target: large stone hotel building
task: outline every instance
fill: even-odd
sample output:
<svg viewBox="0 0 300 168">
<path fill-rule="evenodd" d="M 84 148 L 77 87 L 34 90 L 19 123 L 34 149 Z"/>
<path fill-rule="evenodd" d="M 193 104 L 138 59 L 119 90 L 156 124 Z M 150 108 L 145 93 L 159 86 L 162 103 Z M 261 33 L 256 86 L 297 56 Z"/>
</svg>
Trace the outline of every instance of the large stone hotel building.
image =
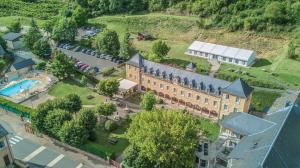
<svg viewBox="0 0 300 168">
<path fill-rule="evenodd" d="M 232 112 L 248 112 L 252 97 L 253 88 L 247 85 L 243 80 L 239 79 L 233 82 L 230 82 L 199 74 L 186 70 L 184 70 L 146 60 L 141 55 L 137 54 L 126 63 L 126 79 L 136 83 L 139 91 L 146 91 L 150 90 L 154 91 L 157 96 L 168 100 L 175 104 L 186 107 L 188 109 L 193 111 L 193 113 L 208 117 L 214 120 L 218 120 L 224 118 L 222 117 L 228 115 Z"/>
</svg>

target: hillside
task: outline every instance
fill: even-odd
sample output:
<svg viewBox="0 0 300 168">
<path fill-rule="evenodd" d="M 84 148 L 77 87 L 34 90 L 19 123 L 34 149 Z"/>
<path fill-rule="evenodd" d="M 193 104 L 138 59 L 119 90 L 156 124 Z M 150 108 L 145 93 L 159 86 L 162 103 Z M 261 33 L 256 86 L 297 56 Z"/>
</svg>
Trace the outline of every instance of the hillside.
<svg viewBox="0 0 300 168">
<path fill-rule="evenodd" d="M 288 86 L 297 87 L 300 82 L 300 69 L 295 67 L 300 65 L 300 61 L 291 60 L 286 57 L 287 46 L 291 33 L 282 33 L 278 34 L 268 33 L 260 33 L 248 31 L 243 31 L 231 32 L 224 28 L 218 28 L 202 29 L 197 26 L 197 17 L 179 16 L 169 15 L 158 13 L 151 13 L 153 14 L 137 15 L 125 15 L 105 16 L 92 19 L 89 22 L 96 23 L 102 23 L 107 25 L 107 28 L 115 30 L 119 33 L 120 39 L 127 30 L 135 36 L 138 32 L 145 31 L 149 32 L 157 38 L 165 40 L 171 47 L 171 50 L 168 55 L 171 58 L 195 62 L 207 69 L 207 61 L 202 59 L 197 59 L 184 55 L 184 53 L 193 40 L 199 39 L 198 40 L 255 50 L 258 54 L 259 61 L 251 68 L 242 68 L 231 65 L 222 65 L 217 77 L 224 79 L 232 80 L 238 76 L 237 71 L 244 73 L 238 75 L 252 83 L 250 84 L 273 88 L 280 88 Z M 153 42 L 154 41 L 140 41 L 134 40 L 133 43 L 136 48 L 143 52 L 148 52 Z M 172 60 L 176 62 L 177 60 Z"/>
</svg>

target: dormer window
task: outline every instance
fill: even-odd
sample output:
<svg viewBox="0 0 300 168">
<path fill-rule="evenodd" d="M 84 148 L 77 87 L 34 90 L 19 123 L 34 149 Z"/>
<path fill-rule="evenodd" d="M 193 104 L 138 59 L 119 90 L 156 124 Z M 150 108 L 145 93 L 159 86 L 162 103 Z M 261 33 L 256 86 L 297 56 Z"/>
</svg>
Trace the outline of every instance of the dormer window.
<svg viewBox="0 0 300 168">
<path fill-rule="evenodd" d="M 214 91 L 213 85 L 211 83 L 209 86 L 209 92 L 213 93 Z"/>
<path fill-rule="evenodd" d="M 200 83 L 200 88 L 201 90 L 205 90 L 205 86 L 203 82 Z"/>
<path fill-rule="evenodd" d="M 153 68 L 150 68 L 150 74 L 152 75 L 154 71 Z"/>
<path fill-rule="evenodd" d="M 181 79 L 180 76 L 178 76 L 176 77 L 176 81 L 179 85 L 181 83 Z"/>
<path fill-rule="evenodd" d="M 218 87 L 218 95 L 221 95 L 221 87 Z"/>
<path fill-rule="evenodd" d="M 164 70 L 162 73 L 162 78 L 165 79 L 166 77 L 166 72 Z"/>
<path fill-rule="evenodd" d="M 188 83 L 189 83 L 187 78 L 185 76 L 184 81 L 184 85 L 188 85 Z"/>
<path fill-rule="evenodd" d="M 196 88 L 196 82 L 197 81 L 193 80 L 192 80 L 191 84 L 192 82 L 192 87 L 195 88 Z"/>
<path fill-rule="evenodd" d="M 157 69 L 155 74 L 156 76 L 160 76 L 160 72 L 159 69 Z"/>
<path fill-rule="evenodd" d="M 147 73 L 147 66 L 145 66 L 144 69 L 144 73 Z"/>
<path fill-rule="evenodd" d="M 171 72 L 169 75 L 169 80 L 172 81 L 173 79 L 173 74 Z"/>
</svg>

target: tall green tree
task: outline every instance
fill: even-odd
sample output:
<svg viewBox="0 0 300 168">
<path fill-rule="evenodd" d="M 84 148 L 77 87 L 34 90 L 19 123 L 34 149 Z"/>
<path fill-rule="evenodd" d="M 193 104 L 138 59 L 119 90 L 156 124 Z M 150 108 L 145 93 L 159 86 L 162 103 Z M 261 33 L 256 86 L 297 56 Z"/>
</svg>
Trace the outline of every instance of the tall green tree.
<svg viewBox="0 0 300 168">
<path fill-rule="evenodd" d="M 110 102 L 108 103 L 102 103 L 104 102 L 100 103 L 101 104 L 97 105 L 96 110 L 97 113 L 101 115 L 107 116 L 111 116 L 115 111 L 116 113 L 117 108 L 115 104 Z"/>
<path fill-rule="evenodd" d="M 95 111 L 91 109 L 81 109 L 77 115 L 76 114 L 76 118 L 80 125 L 84 126 L 85 128 L 89 133 L 89 135 L 91 135 L 96 126 L 97 120 L 97 118 L 95 114 Z"/>
<path fill-rule="evenodd" d="M 153 91 L 149 91 L 145 93 L 142 97 L 141 103 L 140 104 L 141 108 L 148 111 L 153 109 L 155 106 L 155 105 L 157 102 L 155 95 Z"/>
<path fill-rule="evenodd" d="M 114 56 L 118 56 L 119 54 L 120 46 L 119 37 L 118 39 L 118 34 L 114 31 L 106 29 L 104 31 L 99 34 L 96 38 L 96 44 L 99 51 L 105 54 L 109 54 Z"/>
<path fill-rule="evenodd" d="M 21 29 L 21 24 L 19 19 L 15 21 L 10 24 L 8 28 L 9 30 L 9 31 L 13 32 L 18 33 L 20 32 L 22 28 Z"/>
<path fill-rule="evenodd" d="M 59 137 L 58 133 L 63 125 L 65 121 L 70 121 L 72 118 L 71 114 L 67 111 L 59 109 L 55 109 L 53 110 L 48 112 L 47 116 L 45 117 L 44 124 L 45 129 L 47 134 L 55 138 L 57 138 Z"/>
<path fill-rule="evenodd" d="M 109 0 L 99 0 L 99 2 L 98 6 L 100 14 L 104 14 L 109 12 L 109 4 L 110 6 Z"/>
<path fill-rule="evenodd" d="M 74 73 L 74 62 L 69 58 L 61 51 L 57 51 L 59 50 L 55 51 L 54 57 L 52 61 L 47 67 L 50 72 L 59 79 L 61 80 L 66 78 L 70 76 L 70 75 Z"/>
<path fill-rule="evenodd" d="M 45 132 L 45 124 L 44 126 L 45 117 L 47 116 L 48 112 L 54 109 L 52 101 L 48 101 L 46 102 L 41 104 L 30 114 L 31 118 L 32 127 L 36 130 L 40 132 Z"/>
<path fill-rule="evenodd" d="M 87 9 L 82 8 L 81 6 L 77 6 L 74 11 L 73 10 L 72 16 L 74 19 L 77 25 L 77 26 L 81 26 L 85 25 L 88 19 L 88 14 L 86 10 Z"/>
<path fill-rule="evenodd" d="M 73 42 L 77 33 L 77 25 L 74 19 L 73 18 L 61 17 L 55 24 L 53 28 L 51 37 L 56 41 L 59 42 Z"/>
<path fill-rule="evenodd" d="M 59 134 L 60 140 L 63 142 L 73 146 L 78 147 L 84 144 L 87 140 L 89 135 L 88 136 L 88 132 L 85 127 L 78 122 L 78 121 L 73 119 L 73 120 L 65 122 L 61 129 L 60 128 Z"/>
<path fill-rule="evenodd" d="M 32 52 L 41 58 L 45 59 L 49 59 L 51 55 L 51 51 L 52 51 L 50 46 L 47 40 L 45 39 L 40 39 L 36 42 L 35 42 L 32 48 Z"/>
<path fill-rule="evenodd" d="M 121 58 L 126 59 L 124 60 L 130 59 L 131 46 L 132 48 L 130 41 L 130 33 L 126 32 L 124 36 L 123 40 L 121 44 L 120 55 Z"/>
<path fill-rule="evenodd" d="M 107 78 L 102 80 L 98 83 L 97 88 L 100 94 L 105 95 L 103 96 L 107 96 L 111 98 L 113 97 L 113 95 L 117 93 L 119 88 L 119 83 L 116 79 L 112 78 Z"/>
<path fill-rule="evenodd" d="M 180 111 L 165 110 L 159 109 L 155 109 L 157 110 L 146 112 L 138 113 L 132 117 L 132 121 L 129 128 L 127 132 L 127 137 L 129 140 L 130 144 L 137 148 L 137 149 L 142 156 L 146 158 L 146 161 L 152 162 L 162 168 L 183 168 L 194 167 L 195 154 L 195 147 L 198 141 L 197 135 L 199 130 L 198 128 L 196 119 L 189 115 Z"/>
<path fill-rule="evenodd" d="M 82 107 L 82 102 L 80 98 L 77 94 L 69 94 L 63 97 L 64 106 L 63 104 L 65 110 L 67 110 L 72 113 L 78 112 Z"/>
<path fill-rule="evenodd" d="M 163 60 L 166 55 L 167 55 L 170 50 L 170 48 L 165 42 L 161 40 L 156 40 L 158 41 L 155 41 L 151 49 L 151 52 L 149 56 L 149 59 L 155 61 L 159 62 Z"/>
</svg>

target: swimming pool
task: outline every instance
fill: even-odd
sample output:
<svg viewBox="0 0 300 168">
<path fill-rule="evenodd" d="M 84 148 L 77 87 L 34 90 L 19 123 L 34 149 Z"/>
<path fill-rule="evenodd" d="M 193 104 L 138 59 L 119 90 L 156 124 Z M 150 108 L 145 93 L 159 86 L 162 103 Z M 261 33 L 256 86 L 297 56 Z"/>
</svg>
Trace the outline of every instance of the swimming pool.
<svg viewBox="0 0 300 168">
<path fill-rule="evenodd" d="M 18 83 L 14 84 L 10 86 L 0 90 L 0 95 L 5 95 L 3 96 L 11 97 L 16 95 L 26 90 L 29 90 L 30 89 L 39 83 L 39 81 L 37 80 L 32 80 L 26 79 L 28 80 L 24 80 Z"/>
</svg>

